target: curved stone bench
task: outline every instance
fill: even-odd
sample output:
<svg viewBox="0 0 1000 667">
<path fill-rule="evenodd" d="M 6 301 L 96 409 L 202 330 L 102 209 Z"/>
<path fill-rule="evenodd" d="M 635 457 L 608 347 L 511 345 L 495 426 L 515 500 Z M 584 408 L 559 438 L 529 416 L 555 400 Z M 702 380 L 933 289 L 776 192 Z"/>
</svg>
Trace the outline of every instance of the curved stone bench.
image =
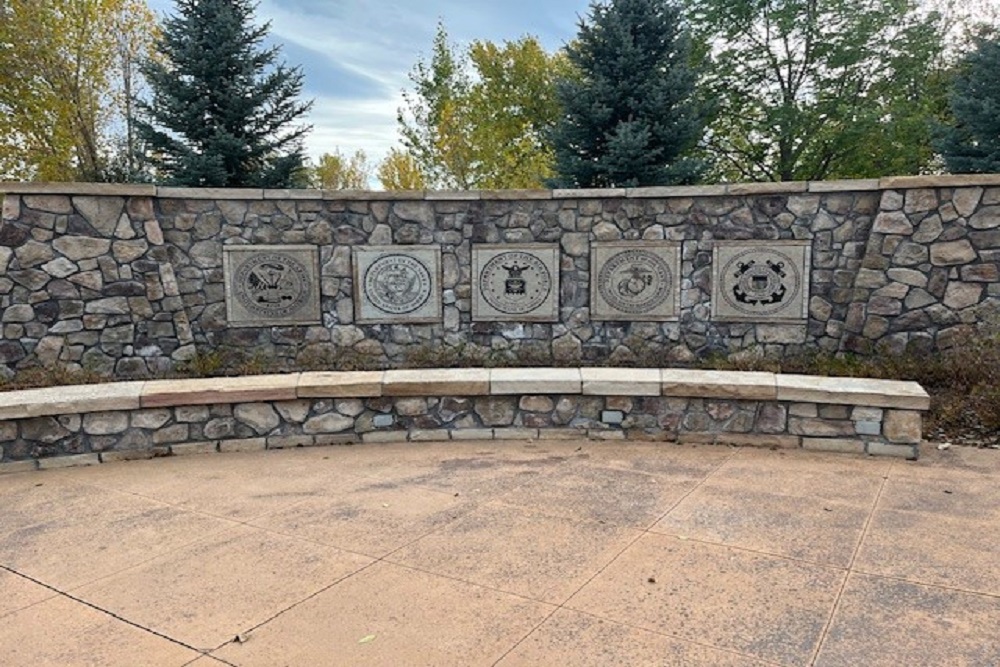
<svg viewBox="0 0 1000 667">
<path fill-rule="evenodd" d="M 630 439 L 797 448 L 916 458 L 921 437 L 921 413 L 929 408 L 929 395 L 915 382 L 705 370 L 594 368 L 471 368 L 358 372 L 315 372 L 249 377 L 140 381 L 0 392 L 0 473 L 188 453 L 240 451 L 365 442 L 500 439 Z"/>
</svg>

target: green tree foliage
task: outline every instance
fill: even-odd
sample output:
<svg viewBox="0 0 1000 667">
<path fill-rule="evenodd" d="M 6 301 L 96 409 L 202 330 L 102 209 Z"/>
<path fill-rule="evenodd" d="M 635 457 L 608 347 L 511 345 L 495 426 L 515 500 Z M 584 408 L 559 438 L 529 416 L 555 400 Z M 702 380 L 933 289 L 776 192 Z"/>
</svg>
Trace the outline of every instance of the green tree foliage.
<svg viewBox="0 0 1000 667">
<path fill-rule="evenodd" d="M 991 37 L 979 37 L 976 42 L 976 48 L 965 56 L 951 87 L 949 101 L 954 123 L 943 131 L 937 145 L 949 170 L 956 173 L 1000 173 L 1000 38 L 995 34 Z"/>
<path fill-rule="evenodd" d="M 176 0 L 176 14 L 165 21 L 158 48 L 163 60 L 145 62 L 142 69 L 152 90 L 151 100 L 140 104 L 141 117 L 137 125 L 140 137 L 147 142 L 158 181 L 179 185 L 209 187 L 286 187 L 301 184 L 303 173 L 302 139 L 310 128 L 300 123 L 312 104 L 298 100 L 303 84 L 302 70 L 276 63 L 280 49 L 261 47 L 270 25 L 255 26 L 253 22 L 256 3 L 251 0 Z"/>
<path fill-rule="evenodd" d="M 126 99 L 130 97 L 124 74 L 128 66 L 124 57 L 148 54 L 157 23 L 144 0 L 0 0 L 0 178 L 64 181 L 76 180 L 97 181 L 111 178 L 123 129 L 127 127 L 130 114 Z M 127 84 L 139 85 L 131 71 Z"/>
<path fill-rule="evenodd" d="M 888 173 L 917 173 L 927 168 L 934 156 L 929 139 L 930 121 L 944 113 L 943 26 L 938 13 L 920 11 L 913 0 L 688 0 L 687 12 L 698 40 L 705 47 L 708 63 L 703 83 L 705 93 L 718 102 L 717 112 L 705 139 L 720 180 L 772 181 L 876 176 Z"/>
<path fill-rule="evenodd" d="M 704 113 L 695 98 L 696 75 L 689 65 L 691 45 L 678 8 L 667 0 L 613 0 L 608 4 L 592 3 L 588 19 L 580 23 L 577 39 L 567 47 L 568 57 L 575 69 L 575 75 L 562 78 L 558 85 L 558 97 L 565 111 L 552 136 L 556 157 L 557 185 L 568 187 L 629 187 L 693 182 L 702 170 L 699 162 L 686 156 L 701 137 Z"/>
<path fill-rule="evenodd" d="M 371 169 L 367 156 L 363 150 L 357 150 L 353 155 L 347 156 L 342 154 L 338 149 L 331 153 L 326 153 L 322 155 L 316 165 L 309 167 L 309 183 L 311 187 L 334 190 L 352 189 L 356 190 L 367 189 Z"/>
<path fill-rule="evenodd" d="M 476 41 L 465 51 L 458 51 L 449 44 L 445 28 L 439 25 L 429 62 L 419 61 L 409 76 L 415 88 L 404 92 L 405 108 L 399 109 L 398 120 L 405 150 L 415 160 L 429 185 L 441 188 L 537 188 L 551 175 L 553 154 L 544 137 L 558 117 L 560 108 L 555 96 L 554 81 L 567 67 L 564 57 L 547 54 L 535 38 L 527 37 L 497 45 L 487 41 Z"/>
<path fill-rule="evenodd" d="M 426 181 L 418 163 L 408 151 L 392 148 L 379 165 L 377 171 L 377 176 L 383 188 L 387 190 L 420 190 L 426 188 Z"/>
</svg>

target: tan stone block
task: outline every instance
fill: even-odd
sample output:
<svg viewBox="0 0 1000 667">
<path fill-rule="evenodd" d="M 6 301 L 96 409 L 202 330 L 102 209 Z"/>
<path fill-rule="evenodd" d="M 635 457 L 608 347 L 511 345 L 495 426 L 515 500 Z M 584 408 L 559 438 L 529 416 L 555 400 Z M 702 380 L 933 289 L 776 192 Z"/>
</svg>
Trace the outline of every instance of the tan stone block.
<svg viewBox="0 0 1000 667">
<path fill-rule="evenodd" d="M 219 451 L 223 453 L 250 452 L 262 451 L 266 450 L 266 438 L 248 438 L 244 439 L 221 440 L 219 443 Z"/>
<path fill-rule="evenodd" d="M 38 470 L 49 470 L 73 467 L 96 465 L 100 464 L 99 454 L 93 453 L 91 454 L 84 454 L 64 456 L 58 456 L 50 458 L 38 459 Z"/>
<path fill-rule="evenodd" d="M 263 189 L 263 198 L 266 200 L 323 200 L 323 191 L 310 189 Z"/>
<path fill-rule="evenodd" d="M 457 200 L 466 201 L 476 201 L 481 199 L 479 190 L 426 190 L 424 196 L 425 201 L 453 201 Z"/>
<path fill-rule="evenodd" d="M 889 444 L 876 442 L 869 442 L 867 445 L 867 453 L 872 456 L 886 456 L 899 458 L 903 458 L 909 460 L 917 460 L 919 453 L 919 448 L 915 445 Z"/>
<path fill-rule="evenodd" d="M 825 377 L 785 374 L 778 374 L 776 378 L 777 384 L 777 397 L 779 401 L 826 403 L 919 410 L 927 410 L 930 406 L 930 398 L 926 391 L 916 382 L 859 378 Z"/>
<path fill-rule="evenodd" d="M 0 475 L 7 474 L 22 473 L 36 470 L 38 467 L 36 460 L 29 460 L 25 461 L 16 461 L 4 463 L 0 463 Z"/>
<path fill-rule="evenodd" d="M 337 398 L 381 397 L 382 391 L 384 371 L 360 371 L 358 372 L 312 372 L 302 373 L 297 388 L 297 397 L 302 398 L 314 398 L 318 397 Z"/>
<path fill-rule="evenodd" d="M 607 368 L 581 368 L 582 393 L 586 395 L 619 396 L 661 396 L 661 369 Z"/>
<path fill-rule="evenodd" d="M 471 429 L 467 429 L 455 430 L 452 435 L 452 439 L 456 441 L 466 440 L 470 441 L 493 440 L 494 430 L 489 428 L 484 428 L 480 429 L 476 428 Z"/>
<path fill-rule="evenodd" d="M 625 197 L 627 192 L 625 188 L 612 188 L 604 189 L 598 188 L 582 189 L 554 189 L 551 196 L 555 199 L 604 199 Z"/>
<path fill-rule="evenodd" d="M 715 444 L 726 444 L 740 446 L 789 449 L 797 449 L 801 446 L 800 438 L 795 435 L 749 433 L 744 434 L 730 433 L 718 433 L 715 439 Z"/>
<path fill-rule="evenodd" d="M 726 194 L 726 185 L 702 185 L 700 186 L 659 186 L 635 188 L 630 188 L 625 191 L 625 196 L 631 198 L 676 198 L 721 196 Z"/>
<path fill-rule="evenodd" d="M 252 376 L 194 379 L 188 380 L 168 380 L 150 381 L 145 384 L 141 398 L 142 408 L 194 405 L 294 400 L 296 396 L 296 389 L 300 379 L 300 374 Z"/>
<path fill-rule="evenodd" d="M 176 456 L 209 454 L 218 452 L 218 444 L 215 440 L 208 442 L 204 442 L 177 444 L 171 445 L 171 453 Z"/>
<path fill-rule="evenodd" d="M 810 450 L 843 453 L 856 453 L 860 454 L 865 452 L 865 443 L 863 440 L 846 438 L 828 438 L 802 437 L 802 448 Z"/>
<path fill-rule="evenodd" d="M 580 369 L 565 368 L 495 368 L 490 370 L 490 389 L 492 394 L 580 394 L 582 389 L 582 379 Z"/>
<path fill-rule="evenodd" d="M 156 187 L 156 196 L 160 198 L 187 199 L 203 200 L 207 199 L 224 200 L 262 200 L 264 196 L 263 189 L 249 188 L 198 188 L 176 187 Z"/>
<path fill-rule="evenodd" d="M 480 191 L 480 198 L 484 200 L 543 200 L 552 199 L 552 190 L 542 189 L 537 190 L 533 189 L 526 190 L 522 189 L 514 190 L 484 190 Z"/>
<path fill-rule="evenodd" d="M 447 441 L 451 439 L 451 432 L 446 429 L 432 429 L 428 430 L 416 429 L 409 432 L 409 440 L 415 442 L 424 442 Z"/>
<path fill-rule="evenodd" d="M 850 179 L 846 180 L 814 181 L 808 183 L 808 192 L 821 193 L 871 191 L 879 190 L 881 187 L 879 179 Z"/>
<path fill-rule="evenodd" d="M 0 392 L 0 420 L 18 419 L 45 416 L 94 412 L 132 410 L 140 408 L 140 398 L 145 382 L 138 381 L 87 385 L 64 386 L 4 392 Z"/>
<path fill-rule="evenodd" d="M 100 453 L 100 459 L 102 463 L 110 463 L 140 460 L 146 460 L 170 455 L 170 451 L 168 447 L 156 447 L 133 450 L 109 451 Z"/>
<path fill-rule="evenodd" d="M 494 440 L 534 440 L 539 438 L 539 429 L 512 427 L 510 428 L 497 428 L 493 429 L 493 436 Z"/>
<path fill-rule="evenodd" d="M 387 370 L 383 377 L 382 396 L 475 396 L 488 395 L 490 391 L 490 370 L 485 368 L 467 368 L 461 369 Z"/>
<path fill-rule="evenodd" d="M 887 410 L 884 417 L 883 428 L 884 437 L 892 443 L 901 444 L 919 444 L 922 439 L 922 418 L 920 412 L 905 410 Z"/>
<path fill-rule="evenodd" d="M 710 433 L 701 433 L 683 432 L 678 434 L 677 438 L 677 442 L 681 444 L 716 444 L 717 438 L 720 434 Z"/>
<path fill-rule="evenodd" d="M 135 185 L 75 182 L 71 183 L 23 182 L 25 183 L 3 182 L 0 186 L 0 193 L 15 194 L 36 194 L 108 196 L 155 196 L 157 188 L 152 185 Z"/>
<path fill-rule="evenodd" d="M 663 369 L 661 372 L 662 394 L 666 396 L 675 396 L 756 400 L 774 400 L 777 396 L 775 374 L 764 372 L 750 372 L 676 369 Z"/>
<path fill-rule="evenodd" d="M 1000 175 L 994 174 L 972 174 L 968 175 L 944 175 L 887 177 L 880 179 L 880 189 L 934 188 L 993 185 L 1000 185 Z"/>
<path fill-rule="evenodd" d="M 589 439 L 594 440 L 608 441 L 611 440 L 626 440 L 625 432 L 620 430 L 588 429 L 587 435 Z"/>
<path fill-rule="evenodd" d="M 759 195 L 780 194 L 801 193 L 807 191 L 809 183 L 804 181 L 784 181 L 778 182 L 736 183 L 727 186 L 727 194 L 732 195 Z"/>
<path fill-rule="evenodd" d="M 541 428 L 538 436 L 540 440 L 570 440 L 585 439 L 587 435 L 586 429 L 568 428 Z"/>
<path fill-rule="evenodd" d="M 310 435 L 293 435 L 289 436 L 272 436 L 267 438 L 267 449 L 287 449 L 301 447 L 310 447 L 314 445 L 314 438 Z"/>
<path fill-rule="evenodd" d="M 338 446 L 356 444 L 361 442 L 361 436 L 356 433 L 343 433 L 339 434 L 319 434 L 314 437 L 314 446 Z"/>
<path fill-rule="evenodd" d="M 394 430 L 390 431 L 376 431 L 362 434 L 362 443 L 386 443 L 403 442 L 407 441 L 408 432 L 404 430 Z"/>
</svg>

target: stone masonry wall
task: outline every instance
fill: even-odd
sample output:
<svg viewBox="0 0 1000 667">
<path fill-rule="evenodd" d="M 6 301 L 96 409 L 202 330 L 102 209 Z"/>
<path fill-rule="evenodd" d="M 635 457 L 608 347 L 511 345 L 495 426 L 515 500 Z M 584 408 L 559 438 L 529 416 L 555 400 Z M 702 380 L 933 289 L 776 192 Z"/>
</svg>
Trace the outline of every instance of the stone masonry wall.
<svg viewBox="0 0 1000 667">
<path fill-rule="evenodd" d="M 34 417 L 0 422 L 0 472 L 22 470 L 40 460 L 42 467 L 214 451 L 242 451 L 371 442 L 459 440 L 571 439 L 673 441 L 806 449 L 916 458 L 921 435 L 921 412 L 913 410 L 757 400 L 565 395 L 515 395 L 462 397 L 387 397 L 356 399 L 310 399 L 231 404 L 198 405 Z"/>
<path fill-rule="evenodd" d="M 305 191 L 191 190 L 135 186 L 0 184 L 6 195 L 0 227 L 0 372 L 36 363 L 86 367 L 123 376 L 156 375 L 197 354 L 228 346 L 252 350 L 279 361 L 357 358 L 372 366 L 400 367 L 412 356 L 447 346 L 512 352 L 561 364 L 595 364 L 609 360 L 682 363 L 707 354 L 752 350 L 777 355 L 812 349 L 871 353 L 885 346 L 947 347 L 961 334 L 994 321 L 1000 300 L 1000 175 L 589 191 L 358 193 Z M 711 317 L 712 248 L 720 240 L 803 240 L 812 242 L 809 315 L 802 323 L 718 322 Z M 225 244 L 305 244 L 319 248 L 322 324 L 309 326 L 228 327 L 221 251 Z M 682 243 L 680 318 L 670 322 L 595 321 L 590 318 L 590 243 L 617 240 L 667 240 Z M 351 248 L 364 245 L 438 245 L 442 252 L 442 321 L 429 324 L 356 324 Z M 556 243 L 561 251 L 558 323 L 472 322 L 472 246 L 487 243 Z"/>
</svg>

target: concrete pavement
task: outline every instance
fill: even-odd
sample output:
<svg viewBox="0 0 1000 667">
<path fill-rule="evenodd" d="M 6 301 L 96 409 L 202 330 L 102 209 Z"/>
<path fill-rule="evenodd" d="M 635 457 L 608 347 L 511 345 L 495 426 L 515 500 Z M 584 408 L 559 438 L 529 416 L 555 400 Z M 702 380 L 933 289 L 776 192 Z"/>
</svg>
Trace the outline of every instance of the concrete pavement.
<svg viewBox="0 0 1000 667">
<path fill-rule="evenodd" d="M 820 665 L 998 665 L 1000 655 L 1000 451 L 926 448 L 917 463 L 818 453 L 710 446 L 545 441 L 375 445 L 191 456 L 0 476 L 0 665 L 220 666 L 444 665 Z"/>
</svg>

